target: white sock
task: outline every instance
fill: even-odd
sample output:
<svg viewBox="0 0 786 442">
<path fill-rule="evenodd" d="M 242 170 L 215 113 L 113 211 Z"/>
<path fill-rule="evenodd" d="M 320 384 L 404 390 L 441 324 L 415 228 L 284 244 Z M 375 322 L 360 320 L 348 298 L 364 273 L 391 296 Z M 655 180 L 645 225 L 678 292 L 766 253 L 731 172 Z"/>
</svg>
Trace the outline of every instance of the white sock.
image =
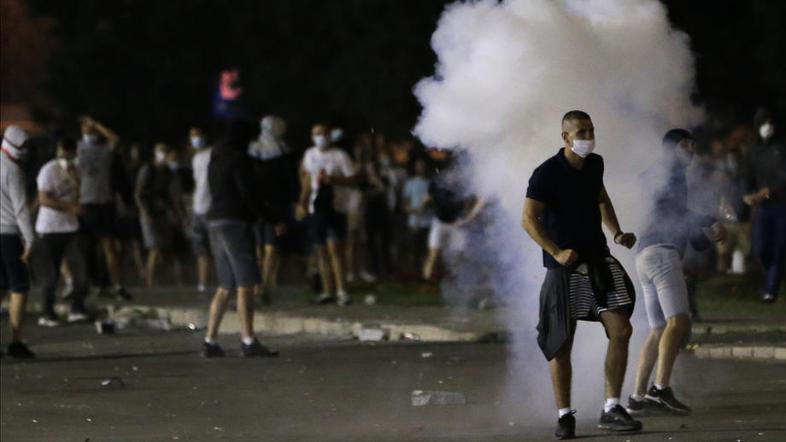
<svg viewBox="0 0 786 442">
<path fill-rule="evenodd" d="M 654 384 L 654 385 L 657 390 L 663 390 L 668 387 L 667 386 L 662 384 L 656 384 L 658 383 Z"/>
<path fill-rule="evenodd" d="M 251 345 L 254 341 L 254 337 L 252 336 L 249 336 L 241 338 L 242 343 L 246 345 Z"/>
<path fill-rule="evenodd" d="M 605 402 L 604 407 L 605 412 L 609 412 L 615 406 L 620 404 L 620 399 L 618 398 L 607 398 Z"/>
<path fill-rule="evenodd" d="M 215 344 L 215 340 L 211 338 L 207 337 L 205 337 L 204 342 L 210 345 L 211 345 Z"/>
<path fill-rule="evenodd" d="M 635 393 L 630 396 L 632 400 L 640 401 L 644 399 L 644 396 L 642 396 L 636 393 Z"/>
<path fill-rule="evenodd" d="M 568 407 L 569 408 L 561 408 L 558 410 L 559 416 L 559 418 L 561 418 L 565 415 L 569 414 L 572 410 Z"/>
</svg>

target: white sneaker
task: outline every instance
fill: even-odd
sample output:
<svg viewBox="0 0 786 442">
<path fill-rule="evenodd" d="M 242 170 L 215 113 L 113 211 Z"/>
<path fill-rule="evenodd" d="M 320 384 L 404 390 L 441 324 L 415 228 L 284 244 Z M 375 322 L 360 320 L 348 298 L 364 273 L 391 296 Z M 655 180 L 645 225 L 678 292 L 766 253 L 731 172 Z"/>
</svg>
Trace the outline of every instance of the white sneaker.
<svg viewBox="0 0 786 442">
<path fill-rule="evenodd" d="M 774 302 L 776 298 L 773 294 L 769 293 L 765 293 L 761 298 L 762 302 L 767 303 L 772 303 Z"/>
<path fill-rule="evenodd" d="M 200 293 L 206 293 L 207 291 L 207 287 L 203 284 L 199 284 L 197 287 L 197 291 Z"/>
<path fill-rule="evenodd" d="M 338 291 L 337 293 L 337 297 L 336 304 L 339 306 L 344 307 L 349 305 L 353 302 L 352 301 L 351 297 L 344 291 Z"/>
<path fill-rule="evenodd" d="M 43 327 L 56 327 L 61 325 L 60 321 L 54 318 L 51 318 L 46 316 L 42 316 L 38 318 L 38 326 Z"/>
<path fill-rule="evenodd" d="M 77 312 L 71 312 L 68 314 L 67 321 L 70 323 L 80 322 L 85 321 L 88 319 L 87 315 L 85 313 Z"/>
<path fill-rule="evenodd" d="M 333 302 L 336 298 L 331 294 L 327 292 L 325 292 L 321 294 L 314 300 L 314 303 L 321 305 L 326 304 Z"/>
</svg>

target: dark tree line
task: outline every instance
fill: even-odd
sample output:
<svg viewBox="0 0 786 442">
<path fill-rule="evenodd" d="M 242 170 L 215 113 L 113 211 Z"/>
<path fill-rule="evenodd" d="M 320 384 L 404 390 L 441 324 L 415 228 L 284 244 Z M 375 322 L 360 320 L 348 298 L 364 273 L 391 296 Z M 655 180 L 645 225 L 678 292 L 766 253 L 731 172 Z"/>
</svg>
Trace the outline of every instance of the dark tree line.
<svg viewBox="0 0 786 442">
<path fill-rule="evenodd" d="M 296 142 L 305 142 L 308 126 L 316 120 L 332 119 L 401 134 L 410 130 L 420 110 L 411 90 L 417 80 L 432 73 L 435 60 L 429 41 L 446 1 L 439 0 L 230 0 L 3 0 L 3 5 L 23 1 L 30 10 L 31 20 L 46 18 L 47 25 L 39 27 L 52 43 L 48 48 L 46 76 L 41 87 L 49 101 L 38 101 L 37 118 L 74 128 L 76 116 L 87 112 L 106 122 L 127 138 L 149 142 L 160 138 L 175 142 L 181 140 L 189 124 L 209 126 L 213 95 L 220 69 L 236 65 L 240 70 L 248 114 L 254 118 L 271 111 L 287 118 Z M 734 0 L 665 0 L 673 24 L 689 33 L 697 59 L 697 90 L 694 98 L 725 118 L 746 121 L 757 105 L 766 104 L 782 112 L 786 109 L 785 36 L 786 2 L 771 0 L 738 1 Z"/>
</svg>

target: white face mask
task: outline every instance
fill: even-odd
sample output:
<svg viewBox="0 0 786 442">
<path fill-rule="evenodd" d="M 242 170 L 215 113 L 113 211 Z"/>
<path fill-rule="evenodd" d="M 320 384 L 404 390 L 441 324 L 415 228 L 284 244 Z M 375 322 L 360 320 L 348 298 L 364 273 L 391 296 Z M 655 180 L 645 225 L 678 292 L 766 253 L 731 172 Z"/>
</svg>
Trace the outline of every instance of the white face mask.
<svg viewBox="0 0 786 442">
<path fill-rule="evenodd" d="M 165 162 L 166 160 L 166 153 L 161 151 L 156 151 L 154 154 L 154 159 L 157 164 L 161 164 Z"/>
<path fill-rule="evenodd" d="M 573 145 L 571 148 L 572 151 L 581 157 L 585 158 L 591 153 L 592 153 L 595 147 L 595 139 L 587 140 L 573 139 Z"/>
<path fill-rule="evenodd" d="M 774 133 L 774 126 L 770 123 L 768 122 L 760 126 L 759 131 L 759 135 L 760 135 L 762 139 L 766 140 L 770 138 Z"/>
<path fill-rule="evenodd" d="M 95 134 L 91 133 L 85 133 L 87 134 L 83 134 L 83 141 L 88 144 L 93 144 L 97 141 L 97 137 Z"/>
<path fill-rule="evenodd" d="M 312 137 L 312 140 L 317 147 L 321 149 L 324 149 L 328 147 L 328 141 L 326 136 L 324 135 L 316 135 Z"/>
<path fill-rule="evenodd" d="M 203 137 L 199 136 L 193 136 L 191 137 L 190 138 L 190 142 L 192 147 L 198 149 L 205 147 L 205 140 Z"/>
</svg>

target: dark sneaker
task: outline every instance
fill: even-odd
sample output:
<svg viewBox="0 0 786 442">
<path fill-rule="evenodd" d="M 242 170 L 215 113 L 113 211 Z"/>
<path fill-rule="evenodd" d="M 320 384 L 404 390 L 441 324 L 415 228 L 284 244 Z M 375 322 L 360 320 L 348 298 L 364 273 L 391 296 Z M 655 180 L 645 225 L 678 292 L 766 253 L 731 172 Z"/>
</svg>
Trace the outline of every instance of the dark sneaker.
<svg viewBox="0 0 786 442">
<path fill-rule="evenodd" d="M 774 303 L 776 299 L 776 297 L 774 294 L 770 293 L 764 293 L 766 294 L 762 295 L 761 301 L 764 303 Z"/>
<path fill-rule="evenodd" d="M 241 342 L 241 346 L 243 357 L 277 357 L 279 353 L 278 351 L 269 349 L 261 344 L 256 338 L 252 343 L 248 345 Z"/>
<path fill-rule="evenodd" d="M 203 342 L 202 349 L 202 356 L 205 358 L 215 358 L 224 357 L 225 353 L 218 343 L 212 343 Z"/>
<path fill-rule="evenodd" d="M 115 289 L 115 293 L 116 297 L 122 300 L 127 301 L 131 300 L 133 297 L 130 292 L 129 292 L 123 287 L 117 287 L 119 288 Z"/>
<path fill-rule="evenodd" d="M 626 411 L 632 416 L 650 416 L 668 414 L 668 409 L 663 405 L 658 402 L 649 399 L 645 396 L 641 400 L 637 400 L 630 396 L 629 395 L 628 404 Z"/>
<path fill-rule="evenodd" d="M 14 358 L 23 359 L 28 359 L 35 358 L 35 354 L 22 342 L 11 342 L 8 347 L 8 355 Z"/>
<path fill-rule="evenodd" d="M 691 408 L 677 400 L 674 396 L 672 389 L 669 387 L 659 390 L 653 385 L 649 390 L 645 398 L 650 401 L 654 402 L 665 408 L 668 413 L 679 415 L 687 415 L 691 414 Z"/>
<path fill-rule="evenodd" d="M 262 305 L 269 306 L 273 304 L 272 298 L 270 295 L 269 291 L 266 290 L 261 293 L 260 298 L 260 302 Z"/>
<path fill-rule="evenodd" d="M 571 439 L 575 438 L 575 431 L 576 421 L 574 415 L 576 411 L 572 411 L 559 418 L 558 423 L 557 429 L 555 432 L 555 437 L 560 440 Z"/>
<path fill-rule="evenodd" d="M 642 428 L 642 423 L 632 418 L 621 405 L 615 405 L 609 412 L 603 411 L 598 426 L 598 428 L 603 430 L 624 432 L 629 431 L 640 431 Z"/>
</svg>

